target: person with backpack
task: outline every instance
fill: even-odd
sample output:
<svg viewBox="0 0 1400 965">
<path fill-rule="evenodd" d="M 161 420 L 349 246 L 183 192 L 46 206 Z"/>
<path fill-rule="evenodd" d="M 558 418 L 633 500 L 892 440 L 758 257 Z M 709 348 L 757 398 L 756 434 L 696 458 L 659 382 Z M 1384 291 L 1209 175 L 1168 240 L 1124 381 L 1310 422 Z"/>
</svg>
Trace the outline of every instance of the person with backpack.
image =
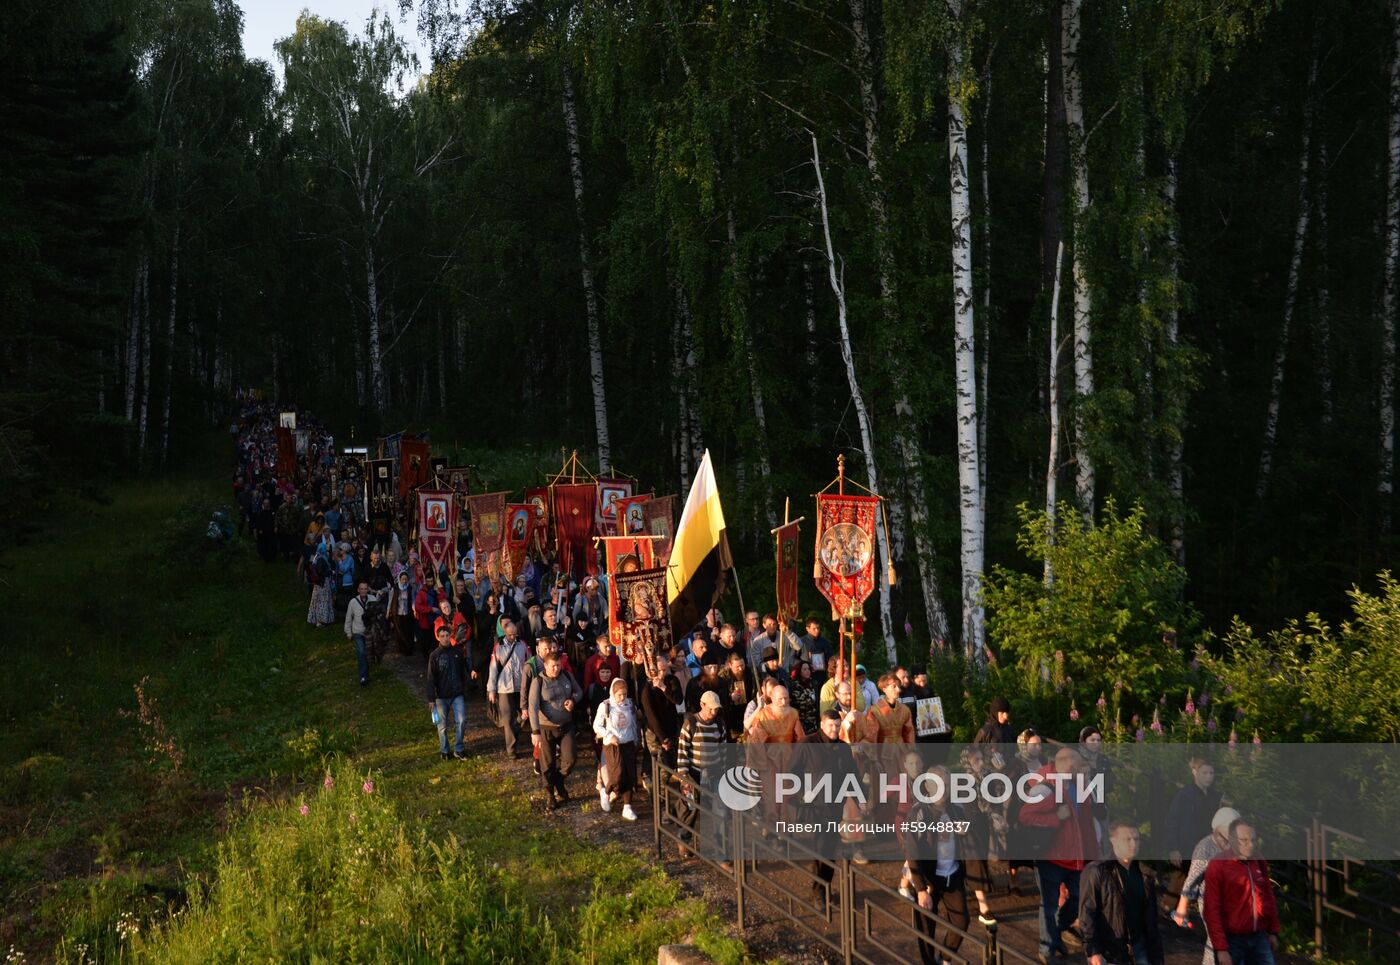
<svg viewBox="0 0 1400 965">
<path fill-rule="evenodd" d="M 600 808 L 609 813 L 616 798 L 623 803 L 622 818 L 634 822 L 637 816 L 631 804 L 633 792 L 637 782 L 637 747 L 640 734 L 635 706 L 629 696 L 626 680 L 619 678 L 611 682 L 609 696 L 599 707 L 593 722 L 594 732 L 602 741 L 607 780 L 600 790 Z"/>
<path fill-rule="evenodd" d="M 572 675 L 563 671 L 559 653 L 549 644 L 541 643 L 546 648 L 542 671 L 531 683 L 528 701 L 530 723 L 537 740 L 542 776 L 547 793 L 547 809 L 552 810 L 571 799 L 564 782 L 575 764 L 575 732 L 574 711 L 582 696 L 579 686 Z"/>
<path fill-rule="evenodd" d="M 434 712 L 439 736 L 441 758 L 446 761 L 449 756 L 447 732 L 447 720 L 450 711 L 454 722 L 455 744 L 452 753 L 459 760 L 466 760 L 464 738 L 467 663 L 460 649 L 451 643 L 450 628 L 441 624 L 436 630 L 437 646 L 428 659 L 426 683 L 428 707 Z"/>
</svg>

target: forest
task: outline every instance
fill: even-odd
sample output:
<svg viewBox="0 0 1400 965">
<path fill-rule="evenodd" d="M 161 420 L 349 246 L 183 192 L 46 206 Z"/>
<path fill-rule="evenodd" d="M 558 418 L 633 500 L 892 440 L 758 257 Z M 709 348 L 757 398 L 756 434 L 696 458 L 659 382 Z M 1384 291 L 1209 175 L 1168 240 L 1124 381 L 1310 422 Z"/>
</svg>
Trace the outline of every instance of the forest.
<svg viewBox="0 0 1400 965">
<path fill-rule="evenodd" d="M 703 451 L 712 452 L 739 563 L 771 554 L 768 534 L 787 496 L 799 503 L 832 476 L 840 452 L 852 477 L 887 495 L 895 585 L 877 618 L 886 636 L 982 643 L 982 576 L 998 566 L 1039 574 L 1023 552 L 1025 511 L 1133 517 L 1191 574 L 1177 588 L 1212 628 L 1239 616 L 1268 629 L 1310 611 L 1338 618 L 1354 585 L 1373 589 L 1394 548 L 1395 328 L 1400 241 L 1400 3 L 1233 0 L 950 0 L 933 4 L 899 0 L 401 0 L 363 23 L 335 23 L 304 12 L 270 64 L 245 56 L 234 0 L 13 0 L 0 48 L 0 526 L 14 540 L 29 539 L 119 478 L 166 473 L 191 457 L 239 386 L 312 409 L 347 442 L 411 427 L 431 428 L 436 443 L 550 454 L 563 447 L 682 495 Z M 420 63 L 404 40 L 416 31 L 427 57 Z"/>
</svg>

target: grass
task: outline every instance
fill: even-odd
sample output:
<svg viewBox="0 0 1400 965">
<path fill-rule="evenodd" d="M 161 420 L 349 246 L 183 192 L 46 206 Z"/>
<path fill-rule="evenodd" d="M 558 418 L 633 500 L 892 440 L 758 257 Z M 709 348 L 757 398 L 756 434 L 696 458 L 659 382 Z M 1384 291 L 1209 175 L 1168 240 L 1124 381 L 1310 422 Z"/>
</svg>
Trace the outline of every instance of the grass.
<svg viewBox="0 0 1400 965">
<path fill-rule="evenodd" d="M 118 485 L 106 507 L 83 506 L 42 544 L 8 551 L 2 577 L 13 605 L 0 684 L 0 909 L 0 951 L 12 947 L 36 959 L 183 961 L 244 958 L 274 959 L 619 962 L 650 959 L 664 941 L 692 940 L 723 961 L 743 961 L 745 950 L 701 902 L 683 897 L 673 881 L 635 856 L 579 839 L 531 814 L 524 788 L 510 784 L 487 758 L 445 771 L 438 764 L 425 710 L 394 680 L 362 690 L 354 679 L 353 652 L 338 630 L 312 630 L 289 566 L 262 564 L 245 541 L 220 550 L 204 545 L 203 531 L 212 507 L 231 503 L 213 460 L 208 476 Z M 329 831 L 357 807 L 358 832 Z M 373 777 L 376 794 L 353 801 L 364 775 Z M 334 793 L 319 786 L 328 766 L 340 777 Z M 301 802 L 318 809 L 310 822 L 296 810 Z"/>
</svg>

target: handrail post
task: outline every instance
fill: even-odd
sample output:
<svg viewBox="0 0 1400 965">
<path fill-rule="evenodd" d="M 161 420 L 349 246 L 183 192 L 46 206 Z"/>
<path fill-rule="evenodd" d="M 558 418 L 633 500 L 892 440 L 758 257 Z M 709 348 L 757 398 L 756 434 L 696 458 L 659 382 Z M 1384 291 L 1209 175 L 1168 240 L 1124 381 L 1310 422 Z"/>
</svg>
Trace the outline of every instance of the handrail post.
<svg viewBox="0 0 1400 965">
<path fill-rule="evenodd" d="M 659 759 L 658 755 L 652 755 L 651 769 L 652 773 L 652 790 L 653 832 L 658 863 L 662 860 L 662 837 L 661 832 L 663 799 Z"/>
<path fill-rule="evenodd" d="M 840 858 L 838 869 L 841 879 L 840 896 L 841 900 L 840 905 L 843 956 L 845 965 L 851 965 L 854 954 L 856 924 L 855 919 L 855 911 L 854 880 L 849 857 Z"/>
<path fill-rule="evenodd" d="M 1308 863 L 1310 872 L 1308 878 L 1314 928 L 1314 958 L 1322 958 L 1324 950 L 1324 914 L 1326 863 L 1326 847 L 1319 818 L 1314 814 L 1312 821 L 1312 827 L 1309 851 L 1311 859 Z"/>
<path fill-rule="evenodd" d="M 733 832 L 731 836 L 733 840 L 732 848 L 733 856 L 732 860 L 734 871 L 736 891 L 736 910 L 738 927 L 742 930 L 746 929 L 745 917 L 743 820 L 740 812 L 731 810 L 730 817 Z"/>
</svg>

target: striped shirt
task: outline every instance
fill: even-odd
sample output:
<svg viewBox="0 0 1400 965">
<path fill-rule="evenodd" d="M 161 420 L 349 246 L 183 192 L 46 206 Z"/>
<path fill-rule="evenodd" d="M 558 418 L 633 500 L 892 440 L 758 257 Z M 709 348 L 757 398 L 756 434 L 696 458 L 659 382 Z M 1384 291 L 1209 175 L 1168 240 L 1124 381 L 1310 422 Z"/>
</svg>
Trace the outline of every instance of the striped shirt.
<svg viewBox="0 0 1400 965">
<path fill-rule="evenodd" d="M 677 770 L 682 774 L 698 780 L 706 770 L 713 768 L 718 762 L 720 744 L 729 742 L 729 733 L 722 714 L 717 713 L 712 721 L 707 723 L 701 720 L 697 714 L 688 714 L 680 732 L 677 760 Z"/>
</svg>

